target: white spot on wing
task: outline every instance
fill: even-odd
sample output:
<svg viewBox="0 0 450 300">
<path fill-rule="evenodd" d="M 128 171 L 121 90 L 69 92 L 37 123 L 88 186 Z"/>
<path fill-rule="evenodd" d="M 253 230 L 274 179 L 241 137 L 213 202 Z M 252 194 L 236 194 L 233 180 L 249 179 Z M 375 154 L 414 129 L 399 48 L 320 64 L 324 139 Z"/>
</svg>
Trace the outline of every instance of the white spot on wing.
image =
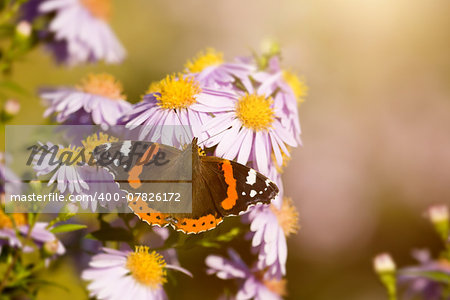
<svg viewBox="0 0 450 300">
<path fill-rule="evenodd" d="M 105 143 L 105 151 L 109 150 L 111 146 L 111 143 Z"/>
<path fill-rule="evenodd" d="M 245 196 L 247 194 L 244 192 L 242 192 L 242 195 Z"/>
<path fill-rule="evenodd" d="M 255 190 L 251 190 L 250 195 L 250 197 L 254 197 L 257 193 Z"/>
<path fill-rule="evenodd" d="M 131 141 L 129 140 L 125 141 L 124 141 L 121 147 L 120 151 L 124 156 L 128 156 L 128 155 L 131 150 Z"/>
<path fill-rule="evenodd" d="M 267 178 L 265 182 L 267 187 L 268 185 L 269 187 L 269 185 L 271 182 L 272 181 L 268 179 Z"/>
<path fill-rule="evenodd" d="M 253 185 L 256 181 L 256 171 L 254 169 L 250 169 L 249 173 L 248 171 L 248 176 L 246 178 L 246 183 L 250 185 Z"/>
</svg>

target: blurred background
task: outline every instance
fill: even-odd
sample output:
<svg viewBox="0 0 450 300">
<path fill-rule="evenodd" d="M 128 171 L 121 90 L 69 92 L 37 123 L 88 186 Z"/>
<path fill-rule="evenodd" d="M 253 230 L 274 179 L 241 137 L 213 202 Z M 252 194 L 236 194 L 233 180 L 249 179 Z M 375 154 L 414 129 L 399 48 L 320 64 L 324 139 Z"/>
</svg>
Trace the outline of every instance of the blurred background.
<svg viewBox="0 0 450 300">
<path fill-rule="evenodd" d="M 412 264 L 411 249 L 428 247 L 437 252 L 440 243 L 422 212 L 432 203 L 450 203 L 450 2 L 446 0 L 421 1 L 417 0 L 331 0 L 327 1 L 299 0 L 271 1 L 267 0 L 187 1 L 141 0 L 124 1 L 114 0 L 115 10 L 111 25 L 128 51 L 128 59 L 120 66 L 97 65 L 70 69 L 56 67 L 42 49 L 34 51 L 25 61 L 15 66 L 14 78 L 31 92 L 43 85 L 74 85 L 88 72 L 109 71 L 122 81 L 130 101 L 137 102 L 151 81 L 162 79 L 167 73 L 181 70 L 186 60 L 208 46 L 224 52 L 227 60 L 239 55 L 248 55 L 252 49 L 258 49 L 264 39 L 272 38 L 280 42 L 283 52 L 284 66 L 303 76 L 310 88 L 307 100 L 300 107 L 303 147 L 294 150 L 291 162 L 284 175 L 285 193 L 294 199 L 300 212 L 302 230 L 289 241 L 288 278 L 289 299 L 384 299 L 384 291 L 372 271 L 372 257 L 382 251 L 389 251 L 399 265 Z M 43 124 L 43 108 L 36 97 L 24 97 L 21 112 L 14 120 L 14 124 Z M 197 283 L 200 295 L 213 288 Z M 70 273 L 70 266 L 59 266 L 63 273 Z"/>
</svg>

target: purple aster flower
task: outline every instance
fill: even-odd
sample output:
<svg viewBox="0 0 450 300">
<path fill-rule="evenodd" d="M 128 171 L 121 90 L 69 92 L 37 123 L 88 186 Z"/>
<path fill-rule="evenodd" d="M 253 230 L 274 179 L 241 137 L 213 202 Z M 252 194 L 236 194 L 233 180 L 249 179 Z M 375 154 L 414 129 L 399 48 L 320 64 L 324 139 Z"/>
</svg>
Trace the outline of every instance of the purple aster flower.
<svg viewBox="0 0 450 300">
<path fill-rule="evenodd" d="M 82 171 L 83 165 L 81 166 L 76 163 L 70 164 L 51 163 L 52 159 L 58 162 L 58 158 L 65 157 L 65 153 L 71 155 L 71 159 L 75 159 L 75 157 L 79 155 L 81 148 L 70 147 L 66 148 L 60 145 L 55 145 L 47 141 L 46 148 L 49 152 L 47 153 L 41 152 L 41 154 L 34 156 L 32 164 L 37 176 L 52 174 L 47 186 L 57 183 L 57 188 L 60 193 L 81 193 L 86 190 L 86 192 L 90 188 L 83 178 Z"/>
<path fill-rule="evenodd" d="M 230 259 L 228 259 L 215 255 L 211 255 L 206 258 L 206 264 L 209 268 L 207 271 L 208 274 L 215 274 L 218 278 L 226 280 L 231 279 L 236 279 L 239 283 L 239 289 L 236 295 L 236 299 L 242 300 L 247 299 L 263 300 L 270 299 L 281 299 L 285 294 L 285 288 L 286 280 L 273 278 L 262 272 L 256 268 L 249 268 L 242 260 L 236 252 L 229 248 L 228 252 Z"/>
<path fill-rule="evenodd" d="M 291 72 L 282 70 L 279 64 L 279 58 L 277 57 L 270 58 L 268 70 L 257 72 L 251 76 L 260 84 L 258 88 L 258 94 L 273 95 L 274 106 L 277 107 L 278 113 L 281 117 L 281 121 L 284 127 L 294 134 L 297 142 L 301 144 L 300 136 L 301 130 L 299 121 L 298 106 L 300 102 L 303 102 L 306 95 L 307 88 L 303 82 L 299 80 L 297 76 Z"/>
<path fill-rule="evenodd" d="M 250 232 L 247 237 L 252 240 L 252 251 L 258 255 L 257 265 L 260 270 L 267 268 L 267 272 L 273 277 L 280 278 L 286 274 L 287 248 L 287 237 L 297 232 L 298 228 L 298 213 L 291 199 L 283 196 L 283 186 L 281 180 L 281 176 L 272 171 L 270 178 L 274 179 L 280 189 L 280 192 L 270 205 L 258 205 L 252 208 L 248 213 L 243 216 L 243 221 L 250 224 Z"/>
<path fill-rule="evenodd" d="M 273 99 L 263 94 L 259 94 L 252 85 L 250 80 L 242 82 L 246 87 L 247 92 L 236 94 L 227 101 L 218 103 L 214 102 L 209 103 L 210 106 L 216 106 L 222 112 L 217 115 L 205 125 L 204 130 L 208 132 L 211 137 L 205 144 L 208 148 L 217 145 L 216 152 L 217 156 L 229 159 L 235 159 L 242 164 L 252 161 L 253 166 L 259 171 L 264 174 L 268 174 L 270 166 L 274 163 L 270 160 L 273 152 L 276 162 L 279 166 L 283 165 L 283 154 L 290 155 L 286 145 L 295 147 L 297 144 L 294 134 L 287 128 L 282 125 L 282 120 L 283 115 L 279 114 L 279 108 L 275 106 Z"/>
<path fill-rule="evenodd" d="M 34 248 L 29 246 L 24 246 L 14 227 L 14 224 L 22 238 L 28 235 L 29 227 L 27 220 L 26 215 L 22 213 L 16 213 L 8 215 L 4 213 L 2 209 L 0 209 L 0 253 L 3 246 L 7 246 L 15 248 L 22 248 L 26 252 L 30 252 L 34 251 Z M 34 225 L 30 234 L 30 238 L 39 249 L 45 247 L 53 255 L 62 255 L 65 253 L 65 249 L 63 245 L 56 237 L 56 236 L 47 229 L 48 223 L 44 222 L 36 222 Z M 11 221 L 10 215 L 13 219 L 15 224 Z"/>
<path fill-rule="evenodd" d="M 198 53 L 196 57 L 188 61 L 185 65 L 186 72 L 192 74 L 198 82 L 199 81 L 203 86 L 213 88 L 231 88 L 231 83 L 235 82 L 235 78 L 244 78 L 249 76 L 251 72 L 255 72 L 256 68 L 253 64 L 245 64 L 241 62 L 233 62 L 235 63 L 224 62 L 223 53 L 217 51 L 209 47 L 205 52 Z"/>
<path fill-rule="evenodd" d="M 22 189 L 22 183 L 20 179 L 14 172 L 4 165 L 5 157 L 5 153 L 0 153 L 0 195 L 2 195 L 7 191 L 12 194 L 20 194 L 20 193 Z"/>
<path fill-rule="evenodd" d="M 56 182 L 58 191 L 63 194 L 82 195 L 94 195 L 119 194 L 121 199 L 125 192 L 120 190 L 112 174 L 105 169 L 89 164 L 92 160 L 91 156 L 95 148 L 104 143 L 117 141 L 117 139 L 102 133 L 95 133 L 82 141 L 82 147 L 73 147 L 65 148 L 61 146 L 56 146 L 49 142 L 45 145 L 49 151 L 45 156 L 42 151 L 33 158 L 33 168 L 36 172 L 37 176 L 52 174 L 47 186 L 51 186 Z M 89 208 L 94 212 L 97 207 L 97 201 L 101 205 L 99 206 L 112 208 L 122 204 L 127 201 L 110 201 L 105 197 L 97 197 L 97 199 L 92 198 L 92 201 L 78 201 L 83 209 Z M 57 161 L 61 160 L 64 162 L 68 159 L 70 160 L 70 164 L 51 163 L 51 161 Z M 84 152 L 85 160 L 81 160 L 80 153 Z"/>
<path fill-rule="evenodd" d="M 450 297 L 444 298 L 444 288 L 445 282 L 440 282 L 431 278 L 426 276 L 426 273 L 440 273 L 446 276 L 450 276 L 450 261 L 445 259 L 437 260 L 433 260 L 428 250 L 416 250 L 412 252 L 414 257 L 421 265 L 403 268 L 399 270 L 399 284 L 407 285 L 406 296 L 411 299 L 418 295 L 422 295 L 426 299 L 431 300 L 450 299 Z"/>
<path fill-rule="evenodd" d="M 107 248 L 103 248 L 103 252 L 92 257 L 89 268 L 83 271 L 82 276 L 84 280 L 90 281 L 88 288 L 91 297 L 95 297 L 106 300 L 123 299 L 147 300 L 154 299 L 168 299 L 162 285 L 167 282 L 167 269 L 171 269 L 179 271 L 191 276 L 190 272 L 183 268 L 178 266 L 166 263 L 167 258 L 154 251 L 149 251 L 149 247 L 145 246 L 137 246 L 135 252 L 127 251 L 120 251 Z"/>
<path fill-rule="evenodd" d="M 126 114 L 122 120 L 128 129 L 133 130 L 140 126 L 139 139 L 157 142 L 178 147 L 191 142 L 193 136 L 199 137 L 201 141 L 208 138 L 208 133 L 203 130 L 204 124 L 211 119 L 210 113 L 219 111 L 226 106 L 229 98 L 232 97 L 232 93 L 204 88 L 191 76 L 179 74 L 177 75 L 168 76 L 155 85 L 151 85 L 150 93 L 144 96 L 143 101 L 137 104 Z M 181 126 L 190 126 L 183 129 Z M 188 136 L 185 135 L 187 130 Z"/>
<path fill-rule="evenodd" d="M 92 125 L 90 124 L 100 125 L 104 130 L 113 125 L 117 124 L 117 120 L 128 110 L 131 108 L 131 104 L 124 99 L 126 98 L 122 93 L 122 85 L 112 76 L 104 73 L 95 75 L 91 74 L 84 79 L 81 84 L 75 88 L 63 88 L 45 89 L 40 92 L 40 95 L 44 100 L 48 107 L 44 114 L 44 118 L 56 113 L 56 121 L 68 125 Z"/>
<path fill-rule="evenodd" d="M 99 60 L 103 60 L 107 63 L 119 63 L 125 58 L 125 50 L 109 26 L 108 21 L 111 10 L 111 4 L 109 0 L 32 0 L 29 4 L 25 5 L 23 11 L 23 17 L 27 20 L 33 20 L 36 16 L 48 14 L 52 17 L 47 28 L 42 31 L 41 35 L 44 40 L 50 40 L 46 46 L 53 52 L 56 59 L 59 62 L 71 65 L 88 62 L 95 62 Z"/>
</svg>

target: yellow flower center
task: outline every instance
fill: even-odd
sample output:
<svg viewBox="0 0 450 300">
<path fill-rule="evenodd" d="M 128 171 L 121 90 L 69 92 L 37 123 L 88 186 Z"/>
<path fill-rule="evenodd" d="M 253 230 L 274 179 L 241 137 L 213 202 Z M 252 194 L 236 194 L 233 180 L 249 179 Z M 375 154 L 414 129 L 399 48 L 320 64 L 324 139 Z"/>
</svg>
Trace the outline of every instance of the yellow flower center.
<svg viewBox="0 0 450 300">
<path fill-rule="evenodd" d="M 289 235 L 297 233 L 300 228 L 299 223 L 298 225 L 299 216 L 298 212 L 291 198 L 284 198 L 281 208 L 279 209 L 271 203 L 270 207 L 272 211 L 276 216 L 279 224 L 283 230 L 286 237 L 290 236 Z"/>
<path fill-rule="evenodd" d="M 287 282 L 286 279 L 276 280 L 278 279 L 271 279 L 269 280 L 263 279 L 263 282 L 266 287 L 271 291 L 276 294 L 281 296 L 285 296 L 287 295 L 286 286 Z"/>
<path fill-rule="evenodd" d="M 128 255 L 126 263 L 126 268 L 130 271 L 133 278 L 142 284 L 150 287 L 154 289 L 163 284 L 167 281 L 166 276 L 166 270 L 165 268 L 166 264 L 162 256 L 154 251 L 149 252 L 149 247 L 145 246 L 136 246 L 135 252 Z"/>
<path fill-rule="evenodd" d="M 236 108 L 236 112 L 237 116 L 241 121 L 245 127 L 249 128 L 256 131 L 262 130 L 266 130 L 270 128 L 274 119 L 274 112 L 271 106 L 273 100 L 264 96 L 253 94 L 246 94 L 239 99 Z"/>
<path fill-rule="evenodd" d="M 208 67 L 222 64 L 224 61 L 223 57 L 223 53 L 219 52 L 212 48 L 208 48 L 205 52 L 201 52 L 196 55 L 197 56 L 192 59 L 187 61 L 185 65 L 185 67 L 188 71 L 192 73 L 196 73 L 200 72 L 206 68 Z"/>
<path fill-rule="evenodd" d="M 199 83 L 192 77 L 186 76 L 186 77 L 179 73 L 178 76 L 172 75 L 167 77 L 159 82 L 160 94 L 156 94 L 156 98 L 160 107 L 166 109 L 171 109 L 186 108 L 195 103 L 196 102 L 195 95 L 199 94 L 201 90 Z"/>
<path fill-rule="evenodd" d="M 285 81 L 286 81 L 293 91 L 295 96 L 297 97 L 298 102 L 304 102 L 305 98 L 306 97 L 308 92 L 308 88 L 304 81 L 300 80 L 297 75 L 292 72 L 288 71 L 283 71 L 283 76 Z"/>
<path fill-rule="evenodd" d="M 116 80 L 112 75 L 104 73 L 99 74 L 90 74 L 85 78 L 83 79 L 81 83 L 78 87 L 81 91 L 88 93 L 102 96 L 106 98 L 114 100 L 119 100 L 127 98 L 122 94 L 123 90 L 121 83 Z"/>
<path fill-rule="evenodd" d="M 113 142 L 117 142 L 119 138 L 116 138 L 102 132 L 98 133 L 100 134 L 95 133 L 89 136 L 85 139 L 82 142 L 82 143 L 84 147 L 86 156 L 86 160 L 89 161 L 91 155 L 96 147 L 103 144 Z"/>
<path fill-rule="evenodd" d="M 27 219 L 25 214 L 21 213 L 6 214 L 1 208 L 0 210 L 0 229 L 9 228 L 13 228 L 15 222 L 16 227 L 17 226 L 26 225 L 27 223 Z M 10 219 L 12 218 L 13 220 Z M 14 224 L 13 222 L 14 219 Z"/>
<path fill-rule="evenodd" d="M 112 9 L 111 2 L 111 0 L 81 0 L 81 4 L 94 16 L 101 19 L 106 20 L 110 19 Z"/>
<path fill-rule="evenodd" d="M 160 82 L 158 81 L 156 82 L 154 82 L 150 83 L 150 84 L 146 92 L 146 94 L 156 93 L 160 93 L 161 91 L 160 86 Z"/>
</svg>

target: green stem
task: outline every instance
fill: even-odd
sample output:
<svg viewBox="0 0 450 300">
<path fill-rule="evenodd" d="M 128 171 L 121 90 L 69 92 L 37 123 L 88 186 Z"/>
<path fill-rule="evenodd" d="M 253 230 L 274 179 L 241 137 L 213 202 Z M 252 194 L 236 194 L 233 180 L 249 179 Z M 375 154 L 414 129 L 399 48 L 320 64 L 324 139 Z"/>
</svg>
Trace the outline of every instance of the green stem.
<svg viewBox="0 0 450 300">
<path fill-rule="evenodd" d="M 13 270 L 15 265 L 19 259 L 20 258 L 21 250 L 17 249 L 11 262 L 8 266 L 6 271 L 5 272 L 4 277 L 0 283 L 0 294 L 1 294 L 3 290 L 7 287 L 8 281 L 10 274 Z M 29 225 L 27 234 L 23 242 L 24 247 L 28 242 L 31 237 L 31 234 L 35 224 L 37 216 L 34 216 L 34 218 L 32 218 L 32 221 Z"/>
</svg>

